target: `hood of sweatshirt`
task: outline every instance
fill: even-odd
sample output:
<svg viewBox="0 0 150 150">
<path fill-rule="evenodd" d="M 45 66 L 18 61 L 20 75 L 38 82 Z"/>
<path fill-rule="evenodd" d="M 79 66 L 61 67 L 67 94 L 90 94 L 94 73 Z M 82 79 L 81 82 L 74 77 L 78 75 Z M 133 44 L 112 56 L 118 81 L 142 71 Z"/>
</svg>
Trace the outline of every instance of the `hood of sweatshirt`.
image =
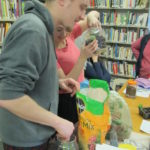
<svg viewBox="0 0 150 150">
<path fill-rule="evenodd" d="M 25 4 L 25 10 L 24 8 L 25 14 L 28 13 L 32 13 L 39 17 L 43 22 L 45 25 L 47 29 L 50 34 L 53 34 L 53 30 L 54 28 L 52 18 L 50 13 L 47 8 L 43 5 L 44 4 L 36 0 L 29 0 L 31 1 L 27 1 Z"/>
</svg>

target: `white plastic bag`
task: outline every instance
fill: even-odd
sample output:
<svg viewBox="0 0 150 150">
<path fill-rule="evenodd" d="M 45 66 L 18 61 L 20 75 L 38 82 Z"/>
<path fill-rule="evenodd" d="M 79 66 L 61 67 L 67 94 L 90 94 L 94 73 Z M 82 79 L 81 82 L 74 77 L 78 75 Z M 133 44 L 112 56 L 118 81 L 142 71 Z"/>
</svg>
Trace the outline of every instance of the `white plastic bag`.
<svg viewBox="0 0 150 150">
<path fill-rule="evenodd" d="M 110 91 L 110 98 L 108 102 L 109 102 L 109 108 L 111 113 L 112 125 L 111 125 L 113 129 L 115 129 L 117 133 L 118 139 L 119 140 L 123 140 L 129 138 L 130 135 L 132 131 L 132 124 L 130 112 L 127 104 L 123 98 L 116 92 L 114 91 Z"/>
</svg>

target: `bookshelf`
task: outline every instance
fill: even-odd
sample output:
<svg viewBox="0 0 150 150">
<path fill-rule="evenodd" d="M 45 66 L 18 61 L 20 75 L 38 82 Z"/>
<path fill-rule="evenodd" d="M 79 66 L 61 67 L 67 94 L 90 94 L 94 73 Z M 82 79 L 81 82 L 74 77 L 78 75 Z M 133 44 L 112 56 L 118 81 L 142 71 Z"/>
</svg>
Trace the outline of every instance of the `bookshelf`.
<svg viewBox="0 0 150 150">
<path fill-rule="evenodd" d="M 143 12 L 141 11 L 147 11 L 150 9 L 148 8 L 142 7 L 144 8 L 140 7 L 139 8 L 135 8 L 131 7 L 133 8 L 128 7 L 124 8 L 126 7 L 120 7 L 118 4 L 118 7 L 114 7 L 110 6 L 109 7 L 103 6 L 92 6 L 88 7 L 88 11 L 91 10 L 98 10 L 96 11 L 101 10 L 128 10 L 139 11 Z"/>
<path fill-rule="evenodd" d="M 12 23 L 17 19 L 13 19 L 9 18 L 11 19 L 0 19 L 0 23 L 7 22 Z"/>
<path fill-rule="evenodd" d="M 116 61 L 124 61 L 134 63 L 136 63 L 136 60 L 132 59 L 134 60 L 130 59 L 120 58 L 114 58 L 107 56 L 101 56 L 101 59 L 107 59 L 113 61 L 113 60 Z"/>
<path fill-rule="evenodd" d="M 4 38 L 6 35 L 6 34 L 11 26 L 19 16 L 23 14 L 24 13 L 23 9 L 24 11 L 24 0 L 0 0 L 0 51 L 1 49 L 1 48 Z"/>
<path fill-rule="evenodd" d="M 110 40 L 106 40 L 107 45 L 108 44 L 110 44 L 108 43 L 113 44 L 126 45 L 131 46 L 131 42 L 127 43 L 128 42 L 124 42 L 120 41 L 122 42 Z"/>
<path fill-rule="evenodd" d="M 126 79 L 131 78 L 129 79 L 134 79 L 134 77 L 132 76 L 126 75 L 126 76 L 119 74 L 111 74 L 112 77 L 118 78 L 122 78 Z"/>
<path fill-rule="evenodd" d="M 120 28 L 118 27 L 123 28 L 138 28 L 136 29 L 140 28 L 147 29 L 149 28 L 147 26 L 143 26 L 131 25 L 122 25 L 108 24 L 101 24 L 102 27 L 116 27 Z"/>
<path fill-rule="evenodd" d="M 87 10 L 87 12 L 92 11 L 90 10 L 95 10 L 99 11 L 100 15 L 101 26 L 105 32 L 105 35 L 107 47 L 105 54 L 104 52 L 100 57 L 100 61 L 102 61 L 107 69 L 109 71 L 113 78 L 124 78 L 126 79 L 131 78 L 135 78 L 135 70 L 136 59 L 135 59 L 131 49 L 131 44 L 135 41 L 140 37 L 146 34 L 148 29 L 148 22 L 150 22 L 149 17 L 150 19 L 149 12 L 149 5 L 148 7 L 149 0 L 90 0 L 90 6 Z"/>
</svg>

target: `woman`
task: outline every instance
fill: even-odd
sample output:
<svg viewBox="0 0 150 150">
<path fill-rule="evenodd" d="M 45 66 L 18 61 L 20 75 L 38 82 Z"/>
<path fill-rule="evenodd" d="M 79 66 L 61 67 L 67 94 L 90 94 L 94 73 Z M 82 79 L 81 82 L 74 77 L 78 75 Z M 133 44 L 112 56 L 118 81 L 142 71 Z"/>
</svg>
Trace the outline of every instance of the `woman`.
<svg viewBox="0 0 150 150">
<path fill-rule="evenodd" d="M 85 77 L 88 79 L 98 79 L 108 81 L 106 82 L 110 85 L 111 76 L 110 74 L 102 63 L 103 62 L 98 61 L 98 55 L 94 55 L 93 57 L 89 59 L 86 65 L 85 72 Z"/>
<path fill-rule="evenodd" d="M 149 79 L 150 77 L 150 34 L 148 34 L 140 38 L 131 45 L 132 50 L 137 60 L 136 69 L 136 76 L 143 78 Z"/>
<path fill-rule="evenodd" d="M 83 70 L 85 62 L 86 62 L 87 58 L 90 58 L 98 47 L 97 41 L 95 40 L 82 48 L 80 51 L 75 44 L 75 39 L 81 35 L 87 28 L 92 27 L 100 27 L 100 23 L 98 19 L 99 17 L 99 13 L 95 11 L 93 11 L 89 13 L 88 14 L 84 19 L 80 21 L 76 24 L 71 32 L 67 32 L 62 26 L 57 27 L 57 29 L 55 32 L 55 38 L 54 38 L 56 46 L 57 63 L 58 69 L 59 78 L 63 78 L 70 77 L 76 80 L 80 83 L 80 82 L 84 81 L 84 70 Z M 76 102 L 75 96 L 71 98 L 70 94 L 66 93 L 64 92 L 66 91 L 60 91 L 59 100 L 58 115 L 62 117 L 75 123 L 78 121 Z"/>
</svg>

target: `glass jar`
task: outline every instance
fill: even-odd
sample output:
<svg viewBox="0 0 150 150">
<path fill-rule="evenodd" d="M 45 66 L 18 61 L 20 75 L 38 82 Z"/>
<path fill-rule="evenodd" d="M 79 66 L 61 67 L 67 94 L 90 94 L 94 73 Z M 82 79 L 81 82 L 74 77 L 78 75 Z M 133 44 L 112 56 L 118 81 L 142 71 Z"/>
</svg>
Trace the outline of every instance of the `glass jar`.
<svg viewBox="0 0 150 150">
<path fill-rule="evenodd" d="M 117 147 L 118 147 L 118 138 L 116 130 L 112 125 L 112 129 L 111 127 L 109 134 L 110 134 L 110 145 Z"/>
<path fill-rule="evenodd" d="M 60 139 L 59 140 L 58 138 L 59 142 L 58 150 L 78 150 L 78 146 L 76 140 L 76 136 L 72 136 L 70 140 L 71 141 L 64 141 Z"/>
<path fill-rule="evenodd" d="M 128 80 L 126 90 L 126 96 L 130 98 L 135 98 L 136 96 L 136 88 L 137 84 L 135 80 L 130 80 L 132 79 Z"/>
<path fill-rule="evenodd" d="M 99 28 L 92 27 L 88 29 L 85 34 L 85 45 L 87 45 L 91 42 L 96 39 L 98 42 L 98 47 L 96 51 L 96 53 L 104 52 L 106 49 L 105 35 L 104 30 L 103 30 L 100 28 Z"/>
</svg>

